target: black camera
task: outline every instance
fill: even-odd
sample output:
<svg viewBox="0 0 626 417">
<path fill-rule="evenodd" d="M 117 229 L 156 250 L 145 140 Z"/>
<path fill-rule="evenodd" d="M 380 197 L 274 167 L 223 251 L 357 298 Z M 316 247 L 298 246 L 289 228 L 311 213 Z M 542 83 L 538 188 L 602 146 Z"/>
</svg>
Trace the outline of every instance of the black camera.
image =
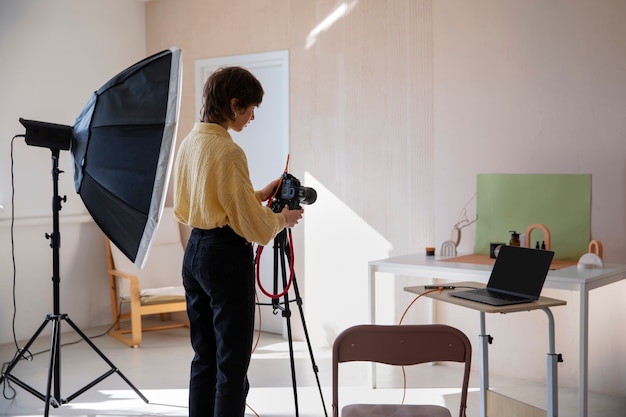
<svg viewBox="0 0 626 417">
<path fill-rule="evenodd" d="M 282 175 L 282 179 L 278 190 L 273 199 L 271 206 L 272 211 L 276 213 L 280 213 L 286 204 L 291 210 L 297 209 L 301 209 L 300 203 L 305 204 L 312 204 L 316 201 L 317 195 L 316 191 L 313 188 L 301 186 L 300 181 L 292 175 L 286 172 Z"/>
</svg>

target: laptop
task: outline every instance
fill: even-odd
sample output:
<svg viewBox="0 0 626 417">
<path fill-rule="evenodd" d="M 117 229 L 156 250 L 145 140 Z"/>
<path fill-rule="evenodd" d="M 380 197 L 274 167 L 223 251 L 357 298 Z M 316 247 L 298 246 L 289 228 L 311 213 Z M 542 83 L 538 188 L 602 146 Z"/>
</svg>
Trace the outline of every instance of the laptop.
<svg viewBox="0 0 626 417">
<path fill-rule="evenodd" d="M 456 297 L 496 306 L 500 306 L 530 302 L 538 299 L 541 292 L 554 255 L 554 251 L 527 248 L 507 245 L 503 245 L 497 257 L 486 288 L 451 292 L 450 295 Z"/>
</svg>

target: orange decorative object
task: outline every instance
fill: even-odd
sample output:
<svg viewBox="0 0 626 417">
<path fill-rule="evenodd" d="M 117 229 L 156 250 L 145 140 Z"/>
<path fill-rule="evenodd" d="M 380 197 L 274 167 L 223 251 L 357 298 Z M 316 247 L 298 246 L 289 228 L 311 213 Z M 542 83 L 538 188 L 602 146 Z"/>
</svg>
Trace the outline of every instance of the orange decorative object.
<svg viewBox="0 0 626 417">
<path fill-rule="evenodd" d="M 589 253 L 593 253 L 597 255 L 598 257 L 602 259 L 603 253 L 603 249 L 602 244 L 600 241 L 596 240 L 591 240 L 589 244 L 589 250 L 588 248 Z"/>
<path fill-rule="evenodd" d="M 526 247 L 531 248 L 531 243 L 532 241 L 531 236 L 531 232 L 535 229 L 540 229 L 544 232 L 544 237 L 543 242 L 545 242 L 545 250 L 551 250 L 551 238 L 550 233 L 548 229 L 545 225 L 541 224 L 532 224 L 527 228 L 525 233 L 526 237 Z"/>
</svg>

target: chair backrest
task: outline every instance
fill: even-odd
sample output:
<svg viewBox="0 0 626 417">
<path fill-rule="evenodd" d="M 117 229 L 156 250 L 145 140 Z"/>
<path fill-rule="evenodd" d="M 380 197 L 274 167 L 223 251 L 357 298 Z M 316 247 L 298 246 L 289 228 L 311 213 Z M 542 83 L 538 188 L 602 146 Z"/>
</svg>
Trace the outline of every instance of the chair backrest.
<svg viewBox="0 0 626 417">
<path fill-rule="evenodd" d="M 359 325 L 348 328 L 338 335 L 333 344 L 332 361 L 332 379 L 333 415 L 337 417 L 339 413 L 338 392 L 338 373 L 339 363 L 359 361 L 364 362 L 374 362 L 392 365 L 404 366 L 432 362 L 456 362 L 465 363 L 459 415 L 464 416 L 465 412 L 471 365 L 471 343 L 464 333 L 453 327 L 440 324 L 428 324 L 426 325 Z"/>
<path fill-rule="evenodd" d="M 164 207 L 155 236 L 143 269 L 137 268 L 113 243 L 109 242 L 111 249 L 114 265 L 116 269 L 138 276 L 141 283 L 141 289 L 149 289 L 182 285 L 181 277 L 182 263 L 184 252 L 177 220 L 174 216 L 172 207 Z M 119 296 L 127 296 L 129 292 L 127 282 L 120 282 Z"/>
</svg>

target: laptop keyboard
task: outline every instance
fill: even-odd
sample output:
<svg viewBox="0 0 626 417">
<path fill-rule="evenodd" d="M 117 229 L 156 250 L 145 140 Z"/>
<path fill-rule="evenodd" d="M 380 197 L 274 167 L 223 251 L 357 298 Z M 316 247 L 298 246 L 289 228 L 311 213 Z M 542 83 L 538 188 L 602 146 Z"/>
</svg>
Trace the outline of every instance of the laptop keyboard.
<svg viewBox="0 0 626 417">
<path fill-rule="evenodd" d="M 494 297 L 505 300 L 511 301 L 515 301 L 528 300 L 528 298 L 522 297 L 494 291 L 484 288 L 473 290 L 476 294 L 489 297 L 489 296 Z"/>
</svg>

